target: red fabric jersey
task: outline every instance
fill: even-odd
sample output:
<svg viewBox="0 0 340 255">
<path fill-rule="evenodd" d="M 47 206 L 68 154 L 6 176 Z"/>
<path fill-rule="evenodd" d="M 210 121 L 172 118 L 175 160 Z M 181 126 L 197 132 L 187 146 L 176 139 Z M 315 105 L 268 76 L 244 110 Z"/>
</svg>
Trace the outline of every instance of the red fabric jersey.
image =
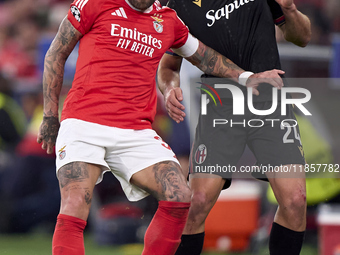
<svg viewBox="0 0 340 255">
<path fill-rule="evenodd" d="M 157 0 L 146 12 L 140 12 L 134 9 L 124 0 L 75 0 L 71 5 L 68 15 L 68 19 L 76 29 L 84 35 L 80 40 L 79 53 L 74 80 L 70 91 L 65 101 L 61 119 L 74 118 L 109 126 L 132 129 L 141 129 L 150 128 L 156 112 L 156 90 L 155 77 L 158 64 L 160 59 L 166 50 L 170 48 L 180 48 L 186 43 L 188 36 L 188 29 L 172 9 L 166 7 L 162 8 Z"/>
</svg>

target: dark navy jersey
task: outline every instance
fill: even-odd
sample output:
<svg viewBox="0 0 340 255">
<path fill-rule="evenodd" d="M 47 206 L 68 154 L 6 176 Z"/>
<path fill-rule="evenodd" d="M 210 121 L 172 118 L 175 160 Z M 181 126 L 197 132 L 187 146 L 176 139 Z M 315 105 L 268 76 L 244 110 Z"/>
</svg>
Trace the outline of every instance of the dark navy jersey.
<svg viewBox="0 0 340 255">
<path fill-rule="evenodd" d="M 245 70 L 256 73 L 276 68 L 281 69 L 275 35 L 274 21 L 282 22 L 283 14 L 278 4 L 273 0 L 268 0 L 272 7 L 273 13 L 266 0 L 201 0 L 197 1 L 187 0 L 170 0 L 168 6 L 176 11 L 178 15 L 189 28 L 190 32 L 201 41 L 208 46 L 214 49 L 231 60 L 236 64 Z"/>
<path fill-rule="evenodd" d="M 282 10 L 275 0 L 173 0 L 169 0 L 168 6 L 176 11 L 178 15 L 189 28 L 190 32 L 202 42 L 228 58 L 243 69 L 247 71 L 251 71 L 255 73 L 281 68 L 275 34 L 275 24 L 280 25 L 285 22 Z M 261 97 L 271 94 L 271 88 L 268 92 L 268 86 L 260 86 L 262 91 L 264 88 L 265 93 L 260 93 Z"/>
</svg>

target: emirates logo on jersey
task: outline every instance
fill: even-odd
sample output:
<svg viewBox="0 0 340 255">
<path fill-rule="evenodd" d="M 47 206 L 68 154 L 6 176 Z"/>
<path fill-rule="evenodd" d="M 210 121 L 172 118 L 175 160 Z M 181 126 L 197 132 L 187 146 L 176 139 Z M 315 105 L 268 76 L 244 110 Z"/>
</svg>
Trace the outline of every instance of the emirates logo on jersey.
<svg viewBox="0 0 340 255">
<path fill-rule="evenodd" d="M 164 21 L 161 18 L 160 20 L 161 16 L 162 15 L 156 14 L 155 15 L 150 18 L 153 18 L 154 19 L 153 24 L 153 26 L 156 31 L 156 32 L 161 33 L 163 32 L 163 24 L 160 23 Z"/>
<path fill-rule="evenodd" d="M 146 34 L 139 31 L 135 28 L 127 28 L 123 27 L 118 24 L 111 24 L 111 36 L 119 37 L 116 47 L 119 47 L 123 49 L 129 49 L 134 52 L 142 54 L 149 57 L 153 57 L 153 52 L 157 49 L 162 49 L 162 40 L 158 39 L 150 34 Z"/>
</svg>

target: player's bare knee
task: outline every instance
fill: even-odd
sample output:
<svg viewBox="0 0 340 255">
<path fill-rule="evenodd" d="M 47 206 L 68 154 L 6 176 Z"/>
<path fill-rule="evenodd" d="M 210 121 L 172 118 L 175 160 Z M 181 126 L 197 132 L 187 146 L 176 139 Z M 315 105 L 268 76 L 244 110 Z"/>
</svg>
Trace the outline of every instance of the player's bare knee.
<svg viewBox="0 0 340 255">
<path fill-rule="evenodd" d="M 86 193 L 80 192 L 82 193 L 69 194 L 65 197 L 61 196 L 63 197 L 61 198 L 64 205 L 68 207 L 73 208 L 76 210 L 79 208 L 80 209 L 90 206 L 91 202 L 91 196 L 89 191 L 84 192 Z"/>
<path fill-rule="evenodd" d="M 207 215 L 212 207 L 214 203 L 211 198 L 210 200 L 205 192 L 193 192 L 191 203 L 192 210 L 198 215 L 202 214 L 203 215 Z"/>
<path fill-rule="evenodd" d="M 304 214 L 306 207 L 306 192 L 301 190 L 296 190 L 295 192 L 291 193 L 291 195 L 290 196 L 286 196 L 282 205 L 280 205 L 282 209 L 282 207 L 288 211 L 295 217 L 300 215 L 302 217 Z"/>
<path fill-rule="evenodd" d="M 306 193 L 304 192 L 298 192 L 298 193 L 293 195 L 291 199 L 291 207 L 296 211 L 304 211 L 306 206 Z"/>
<path fill-rule="evenodd" d="M 92 191 L 89 190 L 91 189 L 82 188 L 75 186 L 73 186 L 73 192 L 61 191 L 61 213 L 72 215 L 76 217 L 83 218 L 83 217 L 87 218 L 91 204 L 92 198 Z"/>
<path fill-rule="evenodd" d="M 87 163 L 78 162 L 73 162 L 60 168 L 58 172 L 58 178 L 60 187 L 61 195 L 61 211 L 68 212 L 76 215 L 80 212 L 85 212 L 89 209 L 91 204 L 93 191 L 90 186 L 90 176 Z"/>
</svg>

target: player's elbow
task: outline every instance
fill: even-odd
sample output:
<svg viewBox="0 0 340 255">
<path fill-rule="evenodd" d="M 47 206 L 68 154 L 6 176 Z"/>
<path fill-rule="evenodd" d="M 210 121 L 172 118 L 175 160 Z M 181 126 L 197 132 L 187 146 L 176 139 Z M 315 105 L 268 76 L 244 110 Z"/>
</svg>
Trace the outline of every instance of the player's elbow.
<svg viewBox="0 0 340 255">
<path fill-rule="evenodd" d="M 285 30 L 284 33 L 285 40 L 291 42 L 300 47 L 306 47 L 310 41 L 312 36 L 310 25 L 309 26 L 305 26 L 304 28 L 297 32 L 298 31 L 290 32 L 289 30 Z"/>
<path fill-rule="evenodd" d="M 307 42 L 303 42 L 298 45 L 299 47 L 303 47 L 302 48 L 307 46 L 309 42 L 310 41 L 305 41 Z"/>
<path fill-rule="evenodd" d="M 309 43 L 311 39 L 312 33 L 311 35 L 311 31 L 306 32 L 300 39 L 300 41 L 298 45 L 298 46 L 302 47 L 306 47 Z"/>
<path fill-rule="evenodd" d="M 287 41 L 292 42 L 294 44 L 300 47 L 306 47 L 310 41 L 311 39 L 311 33 L 309 32 L 305 33 L 304 32 L 301 36 L 297 37 L 293 36 L 295 37 L 289 35 L 285 35 L 286 42 Z"/>
<path fill-rule="evenodd" d="M 301 32 L 300 41 L 300 47 L 306 47 L 311 40 L 312 36 L 311 21 L 310 23 L 308 17 L 304 27 L 302 34 Z"/>
<path fill-rule="evenodd" d="M 306 40 L 301 40 L 295 43 L 297 46 L 302 47 L 302 48 L 307 46 L 310 40 L 311 39 L 304 39 Z"/>
</svg>

